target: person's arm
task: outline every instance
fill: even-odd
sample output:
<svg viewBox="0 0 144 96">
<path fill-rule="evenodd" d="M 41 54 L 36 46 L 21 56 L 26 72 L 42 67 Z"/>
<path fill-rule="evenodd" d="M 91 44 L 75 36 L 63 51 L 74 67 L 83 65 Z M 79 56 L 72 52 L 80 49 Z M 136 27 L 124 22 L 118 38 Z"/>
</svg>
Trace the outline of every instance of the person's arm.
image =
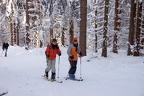
<svg viewBox="0 0 144 96">
<path fill-rule="evenodd" d="M 68 56 L 72 56 L 71 52 L 72 46 L 73 45 L 70 45 L 67 50 L 67 52 Z"/>
<path fill-rule="evenodd" d="M 9 45 L 7 42 L 6 47 L 7 50 L 9 46 Z"/>
<path fill-rule="evenodd" d="M 4 51 L 4 42 L 2 48 Z"/>
<path fill-rule="evenodd" d="M 78 53 L 81 58 L 82 54 L 80 47 L 78 45 Z"/>
<path fill-rule="evenodd" d="M 58 48 L 57 54 L 60 56 L 61 56 L 61 51 L 59 47 Z"/>
<path fill-rule="evenodd" d="M 67 53 L 70 59 L 74 59 L 74 57 L 71 53 L 71 50 L 73 46 L 72 43 L 68 48 Z"/>
<path fill-rule="evenodd" d="M 49 47 L 47 47 L 45 53 L 46 57 L 49 57 L 50 56 L 49 51 L 50 50 Z"/>
</svg>

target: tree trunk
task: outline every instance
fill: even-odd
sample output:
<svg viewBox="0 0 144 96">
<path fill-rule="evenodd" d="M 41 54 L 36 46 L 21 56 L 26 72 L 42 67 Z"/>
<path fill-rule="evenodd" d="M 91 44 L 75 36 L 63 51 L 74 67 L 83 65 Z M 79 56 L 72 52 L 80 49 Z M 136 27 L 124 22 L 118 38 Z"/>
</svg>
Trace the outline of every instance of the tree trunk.
<svg viewBox="0 0 144 96">
<path fill-rule="evenodd" d="M 63 26 L 62 31 L 62 35 L 61 40 L 62 46 L 65 46 L 65 42 L 64 44 L 65 40 L 65 30 L 66 30 Z"/>
<path fill-rule="evenodd" d="M 97 43 L 97 31 L 95 29 L 95 53 L 98 52 Z M 97 21 L 95 19 L 95 28 L 97 28 L 97 24 L 96 23 Z M 97 15 L 97 9 L 95 12 L 95 18 Z M 95 4 L 96 2 L 96 0 L 95 0 Z"/>
<path fill-rule="evenodd" d="M 70 37 L 69 38 L 71 44 L 72 42 L 72 40 L 74 36 L 74 25 L 72 19 L 70 22 Z"/>
<path fill-rule="evenodd" d="M 137 14 L 136 18 L 137 16 L 136 21 L 136 43 L 135 41 L 136 44 L 134 52 L 134 56 L 140 56 L 140 51 L 139 53 L 140 47 L 140 39 L 141 27 L 141 23 L 142 9 L 142 3 L 141 3 L 137 1 Z"/>
<path fill-rule="evenodd" d="M 17 44 L 19 47 L 19 24 L 17 27 Z"/>
<path fill-rule="evenodd" d="M 13 18 L 14 20 L 13 15 L 13 13 L 11 13 L 10 16 L 10 25 L 11 37 L 11 44 L 13 47 L 14 43 L 14 25 L 13 20 L 14 22 Z M 13 10 L 13 5 L 11 3 L 11 9 L 13 12 L 12 8 Z"/>
<path fill-rule="evenodd" d="M 26 0 L 26 33 L 25 42 L 28 48 L 29 48 L 30 39 L 29 38 L 29 25 L 30 27 L 29 20 L 29 10 L 28 12 L 29 9 L 28 2 L 32 1 L 30 0 Z"/>
<path fill-rule="evenodd" d="M 81 18 L 80 23 L 80 43 L 79 41 L 80 45 L 79 43 L 83 56 L 86 56 L 86 34 L 87 26 L 86 28 L 87 24 L 87 21 L 86 23 L 87 19 L 87 0 L 80 0 L 80 20 Z"/>
<path fill-rule="evenodd" d="M 50 42 L 52 42 L 53 36 L 53 28 L 51 26 L 50 31 Z"/>
<path fill-rule="evenodd" d="M 14 29 L 13 27 L 14 33 L 14 44 L 17 44 L 17 30 L 16 23 L 14 23 Z"/>
<path fill-rule="evenodd" d="M 115 3 L 115 16 L 114 20 L 115 18 L 114 25 L 114 30 L 115 30 L 113 44 L 113 50 L 111 50 L 115 53 L 118 53 L 118 49 L 117 46 L 118 48 L 117 43 L 117 39 L 118 41 L 117 36 L 117 32 L 119 32 L 120 22 L 119 23 L 120 19 L 118 15 L 119 15 L 119 8 L 118 10 L 119 6 L 119 0 L 116 0 Z"/>
<path fill-rule="evenodd" d="M 105 20 L 104 26 L 103 40 L 104 39 L 103 41 L 102 50 L 102 55 L 103 57 L 107 57 L 107 32 L 108 18 L 108 12 L 109 0 L 105 0 L 105 13 L 104 22 Z"/>
<path fill-rule="evenodd" d="M 135 25 L 134 27 L 135 20 L 134 19 L 136 15 L 136 5 L 135 0 L 131 0 L 131 7 L 130 20 L 129 32 L 129 36 L 128 40 L 129 40 L 128 48 L 127 55 L 132 55 L 131 49 L 130 46 L 133 45 L 134 45 L 134 35 Z"/>
<path fill-rule="evenodd" d="M 10 25 L 11 37 L 11 46 L 15 45 L 14 44 L 14 34 L 13 29 L 13 25 L 12 21 L 10 21 Z"/>
</svg>

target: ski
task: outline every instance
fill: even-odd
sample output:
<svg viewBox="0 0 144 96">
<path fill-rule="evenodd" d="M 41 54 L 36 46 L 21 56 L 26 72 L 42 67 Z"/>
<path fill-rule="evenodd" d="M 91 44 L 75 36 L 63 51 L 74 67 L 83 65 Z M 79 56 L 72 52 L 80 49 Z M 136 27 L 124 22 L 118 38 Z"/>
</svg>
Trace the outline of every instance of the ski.
<svg viewBox="0 0 144 96">
<path fill-rule="evenodd" d="M 62 83 L 62 81 L 55 80 L 51 79 L 46 79 L 49 81 L 53 82 Z"/>
<path fill-rule="evenodd" d="M 65 77 L 65 80 L 69 80 L 78 81 L 83 81 L 83 79 L 78 79 L 76 78 L 72 79 L 68 77 Z"/>
<path fill-rule="evenodd" d="M 8 92 L 8 91 L 1 94 L 0 95 L 1 96 L 6 95 Z"/>
<path fill-rule="evenodd" d="M 43 78 L 48 81 L 53 82 L 62 83 L 62 81 L 55 80 L 46 78 L 43 74 L 42 76 Z"/>
</svg>

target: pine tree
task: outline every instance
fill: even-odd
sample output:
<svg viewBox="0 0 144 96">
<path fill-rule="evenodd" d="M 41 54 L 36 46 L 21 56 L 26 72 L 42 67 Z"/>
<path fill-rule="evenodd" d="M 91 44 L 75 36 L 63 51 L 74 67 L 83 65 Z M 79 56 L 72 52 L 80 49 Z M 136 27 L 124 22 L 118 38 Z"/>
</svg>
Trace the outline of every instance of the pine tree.
<svg viewBox="0 0 144 96">
<path fill-rule="evenodd" d="M 70 36 L 69 34 L 70 38 L 69 36 L 70 40 L 69 38 L 71 44 L 72 42 L 72 40 L 74 36 L 74 27 L 73 20 L 71 20 L 70 23 L 70 28 L 69 32 Z"/>
<path fill-rule="evenodd" d="M 131 10 L 130 15 L 130 20 L 129 31 L 129 35 L 128 39 L 129 43 L 128 44 L 128 48 L 127 55 L 132 55 L 131 49 L 131 45 L 134 45 L 134 37 L 135 33 L 134 32 L 135 28 L 134 23 L 135 23 L 135 19 L 134 19 L 136 15 L 136 5 L 135 0 L 131 0 L 131 8 L 130 12 Z"/>
<path fill-rule="evenodd" d="M 86 22 L 87 24 L 86 20 L 87 22 L 87 6 L 86 8 L 87 4 L 87 0 L 80 0 L 80 20 L 81 18 L 80 23 L 80 47 L 84 57 L 85 55 L 86 57 L 86 27 L 87 29 L 86 25 L 87 26 Z"/>
<path fill-rule="evenodd" d="M 118 38 L 117 40 L 117 34 L 119 31 L 120 24 L 120 20 L 119 16 L 118 16 L 120 12 L 119 7 L 119 0 L 116 0 L 115 3 L 115 15 L 114 20 L 115 18 L 114 23 L 114 30 L 115 30 L 113 42 L 113 50 L 111 50 L 115 53 L 119 53 L 118 52 L 117 46 L 118 48 L 117 44 L 118 46 L 117 42 Z"/>
<path fill-rule="evenodd" d="M 29 8 L 28 3 L 32 0 L 26 0 L 26 23 L 25 27 L 26 25 L 26 30 L 25 43 L 28 48 L 29 48 L 30 39 L 29 36 L 30 36 L 29 31 L 29 25 L 30 27 L 29 21 L 30 17 L 29 16 Z"/>
<path fill-rule="evenodd" d="M 98 50 L 97 45 L 98 39 L 97 34 L 97 30 L 95 30 L 95 54 Z M 97 28 L 97 24 L 95 19 L 95 28 Z M 95 12 L 95 16 L 97 16 L 97 9 Z M 96 1 L 95 0 L 95 2 L 96 2 Z"/>
<path fill-rule="evenodd" d="M 136 23 L 135 36 L 135 40 L 136 38 L 135 43 L 134 52 L 134 56 L 140 56 L 140 39 L 141 27 L 141 23 L 142 9 L 142 3 L 138 1 L 137 0 L 137 5 L 136 18 Z"/>
<path fill-rule="evenodd" d="M 109 6 L 109 0 L 105 0 L 105 11 L 104 15 L 105 13 L 104 21 L 105 19 L 104 28 L 103 38 L 102 51 L 102 55 L 103 57 L 107 57 L 107 37 L 108 39 L 107 35 L 107 31 L 108 27 L 107 29 L 108 23 L 108 14 L 109 10 L 108 12 Z"/>
</svg>

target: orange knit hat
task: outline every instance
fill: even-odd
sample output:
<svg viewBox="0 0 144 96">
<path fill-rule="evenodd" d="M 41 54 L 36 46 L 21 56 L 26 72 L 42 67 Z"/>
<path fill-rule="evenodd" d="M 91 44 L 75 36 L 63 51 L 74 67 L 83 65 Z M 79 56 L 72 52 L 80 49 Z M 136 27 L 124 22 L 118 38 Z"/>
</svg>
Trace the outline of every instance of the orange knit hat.
<svg viewBox="0 0 144 96">
<path fill-rule="evenodd" d="M 73 42 L 77 41 L 77 38 L 75 36 L 73 39 Z"/>
</svg>

